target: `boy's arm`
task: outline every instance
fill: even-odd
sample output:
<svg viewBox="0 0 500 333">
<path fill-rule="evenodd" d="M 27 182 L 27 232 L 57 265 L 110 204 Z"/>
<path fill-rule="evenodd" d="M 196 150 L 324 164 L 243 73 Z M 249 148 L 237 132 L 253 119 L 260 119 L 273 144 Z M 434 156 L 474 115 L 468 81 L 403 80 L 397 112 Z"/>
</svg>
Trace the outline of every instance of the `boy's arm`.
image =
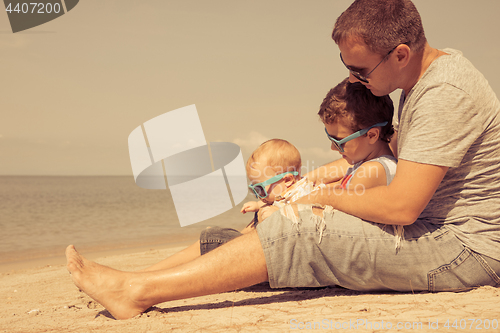
<svg viewBox="0 0 500 333">
<path fill-rule="evenodd" d="M 386 174 L 385 169 L 381 163 L 375 162 L 366 162 L 361 165 L 353 175 L 348 188 L 349 190 L 353 190 L 357 193 L 366 189 L 378 186 L 387 186 L 387 178 Z"/>
<path fill-rule="evenodd" d="M 345 159 L 341 158 L 332 162 L 317 168 L 311 171 L 303 176 L 315 184 L 319 184 L 321 183 L 328 184 L 342 179 L 347 172 L 350 166 L 348 162 Z"/>
<path fill-rule="evenodd" d="M 314 192 L 307 196 L 300 199 L 295 203 L 315 203 L 323 205 L 329 205 L 348 214 L 356 216 L 365 220 L 386 224 L 405 225 L 411 224 L 415 221 L 431 199 L 447 171 L 448 167 L 420 163 L 399 159 L 396 175 L 390 185 L 373 187 L 359 193 L 351 190 L 340 191 L 328 185 L 325 189 Z"/>
</svg>

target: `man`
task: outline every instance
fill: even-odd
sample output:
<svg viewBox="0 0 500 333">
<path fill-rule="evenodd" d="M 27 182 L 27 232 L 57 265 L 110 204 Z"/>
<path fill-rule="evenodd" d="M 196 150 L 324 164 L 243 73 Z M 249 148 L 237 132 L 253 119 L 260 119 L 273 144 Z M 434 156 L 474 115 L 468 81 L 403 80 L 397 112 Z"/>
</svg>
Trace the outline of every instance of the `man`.
<svg viewBox="0 0 500 333">
<path fill-rule="evenodd" d="M 337 211 L 322 214 L 310 209 L 310 205 L 297 205 L 298 221 L 292 221 L 279 212 L 261 211 L 261 218 L 271 215 L 257 227 L 257 231 L 242 236 L 192 261 L 170 269 L 150 272 L 122 272 L 87 261 L 70 245 L 67 250 L 68 268 L 76 285 L 104 306 L 117 318 L 129 318 L 156 304 L 166 301 L 234 290 L 268 280 L 272 287 L 338 285 L 357 290 L 462 290 L 481 285 L 500 285 L 500 145 L 500 103 L 484 78 L 459 52 L 451 49 L 437 50 L 427 44 L 418 12 L 410 0 L 357 0 L 338 19 L 332 35 L 341 52 L 341 59 L 350 72 L 351 81 L 360 81 L 376 95 L 385 95 L 398 88 L 404 89 L 400 105 L 397 142 L 393 138 L 392 147 L 400 155 L 396 175 L 391 185 L 367 189 L 361 196 L 351 192 L 327 191 L 302 199 L 302 203 L 318 203 L 334 207 Z M 310 179 L 327 183 L 338 180 L 348 164 L 340 159 L 308 175 Z M 404 225 L 404 238 L 398 252 L 394 246 L 395 236 L 388 224 Z M 320 227 L 316 221 L 323 217 L 326 226 Z"/>
</svg>

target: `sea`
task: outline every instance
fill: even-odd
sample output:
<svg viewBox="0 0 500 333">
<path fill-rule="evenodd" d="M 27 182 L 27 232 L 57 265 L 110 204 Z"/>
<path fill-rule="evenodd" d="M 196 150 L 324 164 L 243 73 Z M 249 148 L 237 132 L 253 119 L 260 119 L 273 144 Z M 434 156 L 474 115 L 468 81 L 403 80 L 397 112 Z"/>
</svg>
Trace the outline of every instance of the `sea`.
<svg viewBox="0 0 500 333">
<path fill-rule="evenodd" d="M 201 231 L 207 227 L 215 225 L 240 229 L 246 226 L 253 216 L 239 213 L 243 202 L 222 214 L 192 225 L 181 227 L 176 213 L 174 204 L 169 190 L 155 190 L 143 189 L 136 185 L 133 176 L 0 176 L 0 271 L 12 263 L 29 262 L 36 259 L 38 264 L 55 257 L 62 258 L 67 245 L 72 244 L 84 253 L 131 249 L 145 247 L 186 246 L 197 240 Z M 256 200 L 248 195 L 247 200 Z"/>
</svg>

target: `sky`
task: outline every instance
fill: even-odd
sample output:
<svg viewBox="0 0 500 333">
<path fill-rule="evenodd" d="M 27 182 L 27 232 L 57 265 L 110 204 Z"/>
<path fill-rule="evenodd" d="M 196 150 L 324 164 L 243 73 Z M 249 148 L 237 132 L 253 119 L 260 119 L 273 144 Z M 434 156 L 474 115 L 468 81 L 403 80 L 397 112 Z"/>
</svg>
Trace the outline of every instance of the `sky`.
<svg viewBox="0 0 500 333">
<path fill-rule="evenodd" d="M 273 138 L 287 139 L 300 150 L 306 172 L 339 157 L 332 150 L 317 115 L 321 102 L 328 91 L 349 74 L 340 61 L 338 48 L 330 36 L 336 19 L 352 2 L 341 0 L 254 0 L 250 1 L 228 0 L 81 0 L 73 10 L 50 22 L 22 32 L 12 33 L 6 12 L 0 14 L 0 175 L 132 175 L 127 138 L 132 131 L 145 122 L 164 113 L 192 104 L 196 105 L 206 140 L 237 143 L 241 148 L 245 160 L 262 141 Z M 415 0 L 431 47 L 459 49 L 487 78 L 496 93 L 500 97 L 500 52 L 498 16 L 500 1 L 495 0 Z"/>
</svg>

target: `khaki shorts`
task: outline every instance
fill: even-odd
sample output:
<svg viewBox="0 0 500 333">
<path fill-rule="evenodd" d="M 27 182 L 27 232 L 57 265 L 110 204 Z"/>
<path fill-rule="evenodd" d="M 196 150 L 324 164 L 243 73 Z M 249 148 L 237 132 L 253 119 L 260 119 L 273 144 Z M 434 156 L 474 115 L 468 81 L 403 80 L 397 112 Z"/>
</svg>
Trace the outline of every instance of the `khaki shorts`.
<svg viewBox="0 0 500 333">
<path fill-rule="evenodd" d="M 389 225 L 368 222 L 339 211 L 325 210 L 322 217 L 316 216 L 309 205 L 298 205 L 298 216 L 290 219 L 283 209 L 276 212 L 257 226 L 257 231 L 265 254 L 270 286 L 274 288 L 289 287 L 313 287 L 337 285 L 354 290 L 366 291 L 373 290 L 417 291 L 459 291 L 485 285 L 500 286 L 500 262 L 477 253 L 465 247 L 448 227 L 434 225 L 418 220 L 411 225 L 404 227 L 404 236 L 399 249 L 396 250 L 396 234 L 393 227 Z"/>
</svg>

